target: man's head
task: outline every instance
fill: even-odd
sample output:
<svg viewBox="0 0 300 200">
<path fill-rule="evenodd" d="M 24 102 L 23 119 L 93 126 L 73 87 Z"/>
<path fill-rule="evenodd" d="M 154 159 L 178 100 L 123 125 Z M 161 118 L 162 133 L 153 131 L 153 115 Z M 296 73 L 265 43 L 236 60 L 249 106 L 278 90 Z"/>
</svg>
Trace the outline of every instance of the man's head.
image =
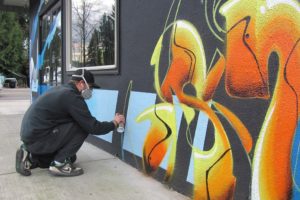
<svg viewBox="0 0 300 200">
<path fill-rule="evenodd" d="M 76 70 L 72 76 L 72 79 L 70 80 L 79 81 L 84 81 L 84 83 L 86 82 L 90 88 L 99 88 L 101 87 L 96 84 L 95 83 L 93 74 L 89 71 L 85 69 L 79 69 L 77 70 Z"/>
<path fill-rule="evenodd" d="M 74 81 L 77 88 L 82 94 L 82 96 L 86 99 L 90 98 L 92 94 L 92 93 L 91 89 L 96 88 L 100 88 L 94 81 L 94 77 L 92 73 L 89 71 L 85 69 L 77 69 L 72 76 L 71 80 Z"/>
</svg>

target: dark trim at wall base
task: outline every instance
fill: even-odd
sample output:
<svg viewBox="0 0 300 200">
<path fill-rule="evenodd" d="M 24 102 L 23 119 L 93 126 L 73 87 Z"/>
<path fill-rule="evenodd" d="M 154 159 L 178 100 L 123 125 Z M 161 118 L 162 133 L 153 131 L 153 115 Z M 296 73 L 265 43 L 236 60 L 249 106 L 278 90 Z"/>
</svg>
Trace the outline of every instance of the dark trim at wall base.
<svg viewBox="0 0 300 200">
<path fill-rule="evenodd" d="M 186 181 L 181 181 L 185 179 L 185 178 L 178 176 L 176 176 L 176 174 L 171 178 L 169 182 L 165 182 L 164 180 L 166 173 L 165 169 L 160 168 L 153 173 L 151 174 L 145 174 L 142 163 L 142 158 L 139 157 L 123 149 L 123 153 L 117 152 L 113 149 L 113 145 L 110 143 L 98 138 L 97 137 L 93 135 L 89 135 L 85 141 L 89 143 L 119 158 L 119 159 L 140 171 L 142 173 L 151 177 L 165 185 L 168 189 L 174 190 L 188 197 L 192 197 L 193 193 L 194 185 Z"/>
</svg>

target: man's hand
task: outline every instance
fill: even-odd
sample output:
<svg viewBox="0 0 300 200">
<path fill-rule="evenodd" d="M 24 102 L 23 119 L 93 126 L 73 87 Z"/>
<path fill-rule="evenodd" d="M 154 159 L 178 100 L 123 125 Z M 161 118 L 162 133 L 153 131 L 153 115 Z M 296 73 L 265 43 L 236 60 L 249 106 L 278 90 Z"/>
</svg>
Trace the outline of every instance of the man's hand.
<svg viewBox="0 0 300 200">
<path fill-rule="evenodd" d="M 114 121 L 116 128 L 118 124 L 119 125 L 121 123 L 125 124 L 125 119 L 124 115 L 117 113 L 116 113 L 113 121 L 113 123 Z"/>
</svg>

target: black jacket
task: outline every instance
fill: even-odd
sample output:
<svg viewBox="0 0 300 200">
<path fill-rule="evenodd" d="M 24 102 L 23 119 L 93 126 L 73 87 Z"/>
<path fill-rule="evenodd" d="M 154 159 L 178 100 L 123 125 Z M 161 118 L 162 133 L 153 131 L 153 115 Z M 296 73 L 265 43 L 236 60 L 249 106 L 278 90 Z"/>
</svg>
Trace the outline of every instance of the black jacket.
<svg viewBox="0 0 300 200">
<path fill-rule="evenodd" d="M 21 137 L 22 141 L 27 142 L 33 142 L 38 140 L 43 137 L 48 135 L 55 127 L 61 124 L 73 122 L 78 124 L 87 134 L 94 134 L 96 135 L 105 134 L 113 130 L 114 130 L 115 126 L 113 122 L 100 122 L 95 119 L 91 114 L 88 108 L 86 103 L 74 84 L 70 82 L 69 84 L 52 88 L 47 92 L 41 96 L 33 103 L 31 105 L 24 115 L 21 127 Z"/>
</svg>

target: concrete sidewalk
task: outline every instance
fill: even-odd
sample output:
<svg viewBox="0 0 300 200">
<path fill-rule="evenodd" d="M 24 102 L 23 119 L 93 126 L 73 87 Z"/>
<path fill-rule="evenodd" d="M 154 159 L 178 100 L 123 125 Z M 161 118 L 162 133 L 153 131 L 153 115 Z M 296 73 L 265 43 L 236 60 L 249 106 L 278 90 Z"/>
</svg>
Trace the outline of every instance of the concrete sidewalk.
<svg viewBox="0 0 300 200">
<path fill-rule="evenodd" d="M 29 199 L 32 200 L 49 200 L 53 199 L 58 200 L 71 199 L 80 200 L 84 199 L 105 200 L 187 200 L 188 198 L 176 192 L 169 189 L 161 183 L 152 178 L 147 176 L 111 155 L 90 144 L 85 143 L 78 153 L 77 165 L 83 168 L 85 172 L 83 176 L 66 178 L 60 177 L 54 177 L 49 174 L 47 169 L 36 169 L 32 170 L 32 175 L 28 177 L 24 177 L 15 172 L 15 154 L 16 150 L 21 144 L 19 135 L 20 125 L 24 112 L 29 104 L 29 100 L 26 101 L 22 100 L 6 101 L 0 99 L 0 126 L 1 130 L 0 135 L 0 200 L 14 199 L 25 200 Z"/>
</svg>

